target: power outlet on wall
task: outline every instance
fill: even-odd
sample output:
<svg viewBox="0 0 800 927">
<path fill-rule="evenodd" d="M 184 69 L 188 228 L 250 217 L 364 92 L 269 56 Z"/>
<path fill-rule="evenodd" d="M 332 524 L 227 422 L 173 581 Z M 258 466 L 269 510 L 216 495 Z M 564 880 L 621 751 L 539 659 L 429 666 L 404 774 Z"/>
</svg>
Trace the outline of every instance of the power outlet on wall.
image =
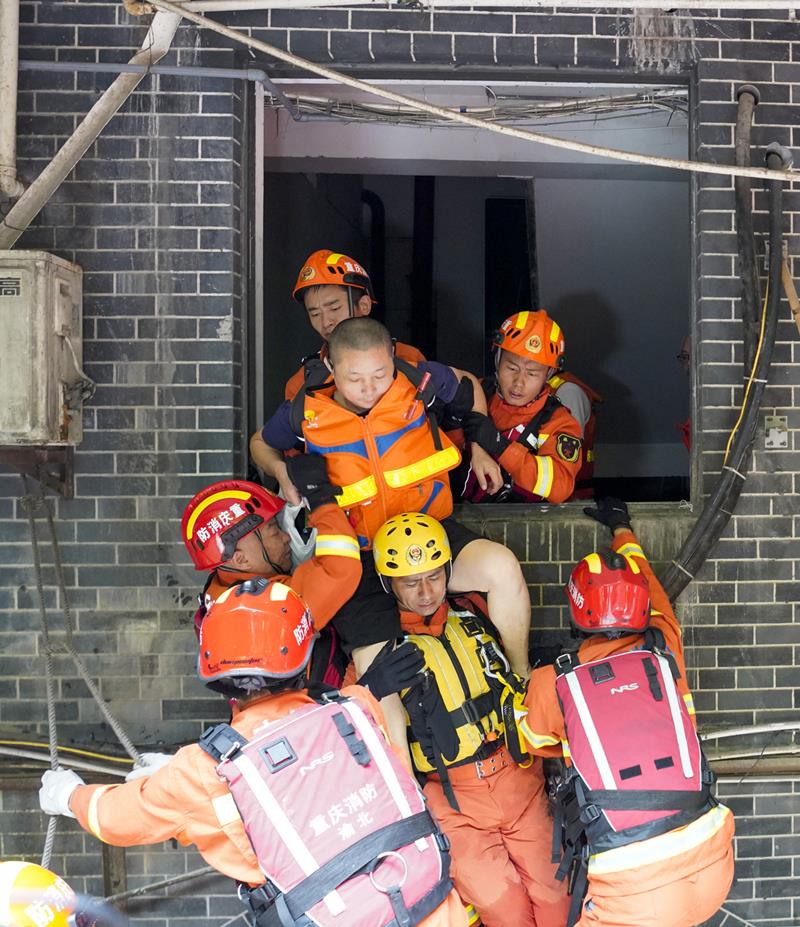
<svg viewBox="0 0 800 927">
<path fill-rule="evenodd" d="M 767 415 L 765 418 L 765 449 L 788 449 L 789 444 L 788 439 L 788 416 Z"/>
</svg>

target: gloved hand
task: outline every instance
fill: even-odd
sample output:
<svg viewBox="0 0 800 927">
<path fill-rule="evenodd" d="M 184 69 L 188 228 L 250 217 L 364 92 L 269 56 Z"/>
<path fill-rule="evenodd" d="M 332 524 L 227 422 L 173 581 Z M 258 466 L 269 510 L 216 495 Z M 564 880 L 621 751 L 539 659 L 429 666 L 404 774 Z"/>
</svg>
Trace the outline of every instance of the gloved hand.
<svg viewBox="0 0 800 927">
<path fill-rule="evenodd" d="M 69 808 L 69 799 L 75 789 L 79 786 L 85 784 L 81 777 L 71 769 L 60 767 L 55 770 L 47 770 L 42 777 L 42 785 L 39 791 L 39 802 L 41 810 L 50 815 L 62 815 L 74 818 L 75 816 Z"/>
<path fill-rule="evenodd" d="M 511 442 L 499 432 L 490 418 L 482 413 L 472 411 L 465 415 L 463 421 L 463 431 L 467 440 L 474 442 L 495 458 L 500 456 Z"/>
<path fill-rule="evenodd" d="M 405 642 L 395 649 L 380 653 L 361 677 L 357 680 L 357 684 L 367 687 L 375 698 L 379 700 L 389 695 L 411 687 L 421 680 L 419 675 L 424 670 L 425 662 L 421 651 L 413 643 Z"/>
<path fill-rule="evenodd" d="M 330 483 L 324 457 L 314 454 L 302 454 L 287 459 L 286 464 L 289 477 L 299 493 L 307 499 L 309 506 L 312 510 L 321 505 L 336 501 L 336 495 L 341 494 L 341 488 Z"/>
<path fill-rule="evenodd" d="M 140 760 L 125 777 L 125 781 L 128 782 L 143 778 L 148 777 L 161 768 L 169 763 L 172 758 L 172 755 L 161 753 L 141 753 Z"/>
<path fill-rule="evenodd" d="M 474 389 L 472 381 L 466 377 L 462 377 L 454 397 L 449 403 L 443 404 L 441 418 L 443 430 L 448 431 L 462 427 L 465 416 L 470 413 L 474 403 Z"/>
<path fill-rule="evenodd" d="M 460 746 L 457 732 L 434 679 L 430 676 L 425 676 L 423 683 L 413 691 L 417 704 L 412 716 L 412 731 L 425 755 L 432 764 L 436 765 L 436 754 L 440 754 L 447 759 L 453 759 L 458 753 Z"/>
<path fill-rule="evenodd" d="M 605 497 L 597 502 L 595 506 L 587 507 L 583 509 L 584 514 L 609 528 L 612 536 L 616 528 L 622 527 L 631 529 L 630 517 L 626 503 L 619 499 L 612 497 Z"/>
</svg>

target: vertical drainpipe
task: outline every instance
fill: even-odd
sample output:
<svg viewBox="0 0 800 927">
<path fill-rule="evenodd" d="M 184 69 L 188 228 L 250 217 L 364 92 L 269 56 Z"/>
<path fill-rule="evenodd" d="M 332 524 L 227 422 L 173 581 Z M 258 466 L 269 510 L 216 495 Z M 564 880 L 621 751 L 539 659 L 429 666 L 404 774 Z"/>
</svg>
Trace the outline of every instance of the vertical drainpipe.
<svg viewBox="0 0 800 927">
<path fill-rule="evenodd" d="M 0 5 L 0 49 L 2 53 L 2 66 L 0 70 L 0 194 L 9 198 L 19 197 L 24 191 L 24 185 L 17 179 L 16 164 L 18 64 L 19 56 L 19 0 L 1 0 Z"/>
<path fill-rule="evenodd" d="M 0 250 L 11 248 L 114 116 L 145 77 L 145 73 L 123 73 L 118 76 L 97 101 L 77 128 L 51 161 L 15 204 L 0 225 Z M 157 63 L 168 51 L 181 19 L 181 15 L 165 12 L 156 12 L 141 49 L 130 59 L 130 64 L 148 66 Z M 6 6 L 9 0 L 2 0 L 2 5 Z"/>
</svg>

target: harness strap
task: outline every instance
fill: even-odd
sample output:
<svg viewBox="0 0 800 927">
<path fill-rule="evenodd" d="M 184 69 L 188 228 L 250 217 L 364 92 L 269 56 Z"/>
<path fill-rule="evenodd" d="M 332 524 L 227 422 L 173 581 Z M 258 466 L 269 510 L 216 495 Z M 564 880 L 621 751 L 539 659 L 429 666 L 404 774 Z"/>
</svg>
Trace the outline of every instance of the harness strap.
<svg viewBox="0 0 800 927">
<path fill-rule="evenodd" d="M 692 810 L 701 808 L 710 798 L 710 787 L 706 784 L 699 791 L 671 790 L 586 790 L 584 812 L 593 805 L 597 810 L 596 819 L 602 811 L 648 810 L 646 811 Z"/>
<path fill-rule="evenodd" d="M 436 826 L 428 811 L 423 811 L 401 821 L 392 823 L 366 836 L 338 854 L 287 893 L 278 894 L 255 920 L 258 927 L 294 927 L 303 915 L 349 879 L 371 864 L 379 864 L 379 855 L 397 850 L 436 833 Z M 449 854 L 442 850 L 442 880 L 449 882 Z M 419 922 L 408 920 L 409 925 Z"/>
<path fill-rule="evenodd" d="M 345 742 L 351 754 L 361 766 L 368 766 L 371 760 L 370 753 L 363 740 L 359 737 L 353 724 L 346 719 L 343 713 L 339 712 L 332 716 L 333 722 L 339 734 Z"/>
<path fill-rule="evenodd" d="M 218 763 L 224 759 L 228 759 L 249 743 L 248 741 L 231 726 L 225 723 L 221 723 L 205 730 L 199 741 L 199 745 L 202 750 Z"/>
<path fill-rule="evenodd" d="M 550 394 L 545 401 L 544 405 L 539 411 L 530 421 L 521 433 L 517 442 L 526 446 L 531 453 L 536 453 L 538 449 L 538 436 L 541 426 L 551 419 L 557 410 L 563 406 L 554 394 Z"/>
</svg>

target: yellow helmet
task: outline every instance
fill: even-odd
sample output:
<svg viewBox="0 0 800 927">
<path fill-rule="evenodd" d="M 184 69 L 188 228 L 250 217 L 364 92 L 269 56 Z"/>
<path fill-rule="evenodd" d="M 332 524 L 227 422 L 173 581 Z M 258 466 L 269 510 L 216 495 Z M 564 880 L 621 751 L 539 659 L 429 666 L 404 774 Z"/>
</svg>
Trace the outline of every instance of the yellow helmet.
<svg viewBox="0 0 800 927">
<path fill-rule="evenodd" d="M 65 881 L 50 871 L 36 864 L 19 860 L 10 860 L 0 863 L 0 924 L 16 927 L 36 927 L 44 922 L 51 927 L 69 927 L 75 923 L 73 916 L 77 899 L 74 892 Z"/>
<path fill-rule="evenodd" d="M 448 537 L 441 523 L 425 513 L 411 512 L 395 516 L 386 521 L 373 538 L 373 553 L 376 571 L 382 577 L 410 576 L 427 572 L 449 564 L 452 556 Z"/>
</svg>

